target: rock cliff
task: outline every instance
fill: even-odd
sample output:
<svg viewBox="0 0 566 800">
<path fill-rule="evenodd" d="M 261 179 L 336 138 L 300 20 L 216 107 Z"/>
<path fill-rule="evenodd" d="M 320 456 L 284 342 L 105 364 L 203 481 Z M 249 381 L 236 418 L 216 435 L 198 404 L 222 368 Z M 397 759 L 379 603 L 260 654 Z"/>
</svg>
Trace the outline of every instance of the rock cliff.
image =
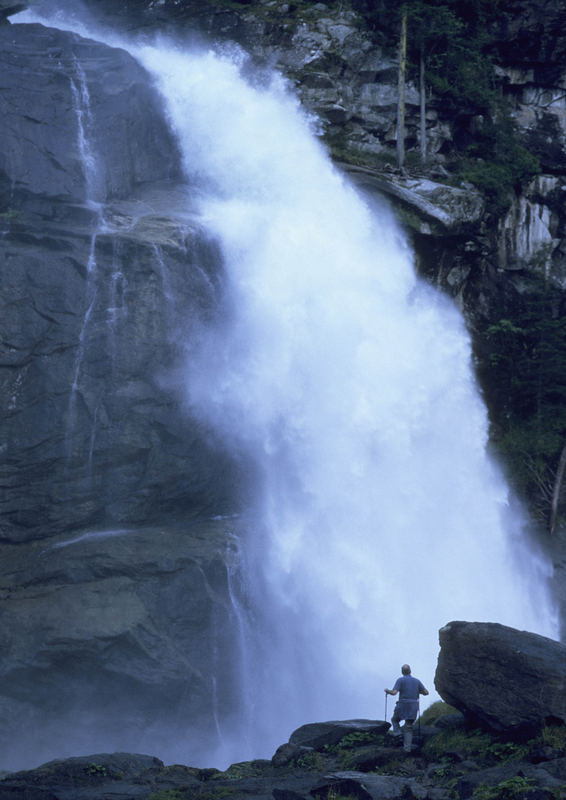
<svg viewBox="0 0 566 800">
<path fill-rule="evenodd" d="M 215 306 L 219 263 L 215 246 L 188 216 L 184 202 L 176 213 L 171 181 L 179 171 L 178 155 L 158 99 L 141 68 L 127 53 L 41 26 L 9 26 L 2 30 L 4 128 L 0 193 L 3 199 L 2 346 L 3 448 L 6 491 L 2 511 L 2 540 L 18 542 L 84 526 L 115 525 L 127 521 L 175 520 L 178 505 L 192 505 L 200 512 L 222 512 L 222 499 L 214 497 L 218 455 L 175 405 L 174 395 L 160 384 L 166 368 L 172 368 L 176 355 L 173 340 Z"/>
<path fill-rule="evenodd" d="M 2 749 L 7 763 L 16 763 L 24 739 L 30 750 L 48 756 L 65 749 L 78 717 L 87 740 L 118 741 L 173 717 L 200 725 L 204 736 L 215 729 L 211 711 L 212 688 L 227 710 L 237 702 L 229 676 L 239 667 L 215 654 L 235 651 L 231 573 L 236 569 L 234 520 L 221 520 L 226 511 L 234 514 L 235 469 L 208 433 L 191 420 L 170 382 L 182 350 L 176 343 L 217 307 L 220 292 L 218 248 L 191 215 L 175 180 L 179 175 L 179 157 L 159 100 L 143 69 L 126 52 L 39 25 L 0 27 L 2 130 L 0 153 L 1 240 L 0 389 L 2 411 L 0 540 L 2 556 Z"/>
</svg>

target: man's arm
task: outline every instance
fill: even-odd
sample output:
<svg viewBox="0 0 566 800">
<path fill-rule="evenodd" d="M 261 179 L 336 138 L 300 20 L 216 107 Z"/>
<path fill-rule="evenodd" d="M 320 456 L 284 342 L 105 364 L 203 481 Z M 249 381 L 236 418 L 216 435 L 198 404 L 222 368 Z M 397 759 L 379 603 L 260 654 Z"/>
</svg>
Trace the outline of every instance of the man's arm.
<svg viewBox="0 0 566 800">
<path fill-rule="evenodd" d="M 391 695 L 395 695 L 399 692 L 400 686 L 400 678 L 398 678 L 395 683 L 393 689 L 385 689 L 385 693 Z"/>
<path fill-rule="evenodd" d="M 419 680 L 419 693 L 423 695 L 427 695 L 430 693 L 429 692 Z"/>
</svg>

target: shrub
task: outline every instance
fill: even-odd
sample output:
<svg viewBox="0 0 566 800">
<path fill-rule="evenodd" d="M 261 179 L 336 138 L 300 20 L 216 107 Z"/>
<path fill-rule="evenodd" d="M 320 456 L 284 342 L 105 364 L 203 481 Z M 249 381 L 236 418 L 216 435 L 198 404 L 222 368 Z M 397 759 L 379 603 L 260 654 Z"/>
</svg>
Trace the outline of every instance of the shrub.
<svg viewBox="0 0 566 800">
<path fill-rule="evenodd" d="M 433 725 L 442 717 L 457 713 L 459 713 L 457 709 L 450 705 L 442 701 L 437 701 L 429 706 L 421 715 L 421 723 L 424 725 Z"/>
<path fill-rule="evenodd" d="M 548 725 L 543 728 L 541 734 L 542 740 L 544 744 L 552 747 L 557 750 L 566 751 L 566 726 L 562 725 Z"/>
<path fill-rule="evenodd" d="M 473 796 L 474 800 L 516 800 L 528 798 L 530 790 L 534 790 L 534 783 L 532 779 L 527 778 L 520 776 L 516 776 L 500 783 L 494 786 L 489 786 L 482 784 L 474 791 Z"/>
<path fill-rule="evenodd" d="M 492 742 L 491 737 L 487 734 L 479 732 L 458 731 L 444 731 L 432 737 L 423 744 L 423 753 L 425 757 L 434 760 L 441 760 L 444 755 L 448 752 L 456 752 L 460 753 L 467 758 L 475 758 L 480 757 L 485 759 L 488 753 L 488 748 Z"/>
</svg>

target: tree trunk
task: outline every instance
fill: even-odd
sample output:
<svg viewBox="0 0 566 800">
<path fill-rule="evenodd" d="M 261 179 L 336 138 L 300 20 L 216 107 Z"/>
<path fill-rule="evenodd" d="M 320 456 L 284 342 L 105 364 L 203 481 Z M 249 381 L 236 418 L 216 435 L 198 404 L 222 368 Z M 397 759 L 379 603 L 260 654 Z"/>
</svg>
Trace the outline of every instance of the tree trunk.
<svg viewBox="0 0 566 800">
<path fill-rule="evenodd" d="M 426 164 L 427 158 L 426 123 L 426 104 L 425 69 L 425 59 L 421 50 L 420 57 L 420 139 L 421 164 Z"/>
<path fill-rule="evenodd" d="M 397 159 L 399 169 L 403 170 L 405 157 L 405 83 L 406 61 L 407 37 L 407 7 L 403 5 L 401 15 L 401 30 L 399 46 L 398 96 L 397 117 Z"/>
<path fill-rule="evenodd" d="M 566 441 L 561 452 L 561 453 L 554 483 L 551 505 L 551 512 L 549 526 L 549 531 L 552 536 L 555 531 L 557 519 L 560 494 L 566 468 Z"/>
</svg>

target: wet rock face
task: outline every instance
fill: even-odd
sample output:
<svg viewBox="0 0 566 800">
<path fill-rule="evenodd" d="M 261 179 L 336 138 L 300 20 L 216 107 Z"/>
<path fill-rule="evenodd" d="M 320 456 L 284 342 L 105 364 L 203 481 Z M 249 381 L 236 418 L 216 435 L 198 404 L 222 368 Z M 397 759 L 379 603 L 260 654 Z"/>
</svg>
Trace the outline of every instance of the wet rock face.
<svg viewBox="0 0 566 800">
<path fill-rule="evenodd" d="M 181 407 L 180 396 L 166 379 L 174 365 L 182 364 L 183 353 L 177 343 L 218 304 L 220 260 L 216 246 L 186 210 L 186 198 L 175 195 L 171 177 L 179 172 L 176 145 L 166 126 L 160 100 L 149 83 L 147 74 L 127 53 L 42 26 L 13 25 L 0 31 L 5 111 L 0 158 L 0 194 L 2 198 L 0 403 L 3 417 L 1 449 L 4 491 L 0 513 L 2 540 L 23 541 L 81 527 L 173 519 L 182 512 L 194 516 L 227 503 L 225 488 L 211 477 L 228 469 L 226 461 Z"/>
<path fill-rule="evenodd" d="M 178 173 L 178 156 L 176 146 L 166 126 L 160 101 L 150 84 L 146 72 L 123 50 L 106 47 L 78 36 L 37 25 L 17 25 L 5 26 L 0 33 L 2 60 L 2 111 L 4 118 L 0 172 L 1 196 L 12 205 L 21 193 L 64 199 L 70 202 L 103 201 L 111 197 L 124 197 L 138 184 L 171 178 Z"/>
<path fill-rule="evenodd" d="M 204 321 L 214 315 L 221 299 L 221 261 L 217 246 L 188 208 L 186 192 L 174 182 L 180 171 L 176 144 L 168 129 L 160 100 L 144 71 L 126 52 L 39 25 L 0 27 L 0 397 L 0 575 L 2 659 L 0 689 L 2 768 L 87 749 L 142 747 L 146 730 L 170 751 L 192 728 L 206 750 L 217 734 L 211 708 L 213 690 L 226 713 L 234 713 L 235 667 L 222 654 L 234 651 L 231 594 L 228 586 L 230 530 L 224 522 L 208 519 L 233 509 L 235 471 L 229 459 L 183 406 L 184 345 Z"/>
<path fill-rule="evenodd" d="M 510 628 L 496 623 L 479 623 L 454 621 L 442 628 L 439 635 L 441 647 L 435 679 L 435 687 L 443 699 L 460 710 L 471 720 L 496 731 L 535 730 L 552 721 L 566 723 L 566 646 L 543 636 Z"/>
<path fill-rule="evenodd" d="M 211 680 L 215 680 L 216 699 L 224 714 L 234 713 L 239 703 L 237 688 L 238 660 L 227 661 L 223 653 L 236 651 L 235 630 L 230 621 L 229 563 L 236 558 L 223 521 L 210 521 L 171 528 L 115 529 L 57 537 L 47 545 L 42 542 L 26 548 L 4 548 L 2 552 L 0 639 L 2 649 L 0 742 L 2 749 L 2 767 L 19 767 L 62 755 L 93 750 L 122 749 L 133 745 L 146 751 L 157 746 L 171 753 L 182 752 L 182 743 L 189 737 L 202 748 L 202 757 L 213 749 L 217 733 L 210 710 Z"/>
</svg>

